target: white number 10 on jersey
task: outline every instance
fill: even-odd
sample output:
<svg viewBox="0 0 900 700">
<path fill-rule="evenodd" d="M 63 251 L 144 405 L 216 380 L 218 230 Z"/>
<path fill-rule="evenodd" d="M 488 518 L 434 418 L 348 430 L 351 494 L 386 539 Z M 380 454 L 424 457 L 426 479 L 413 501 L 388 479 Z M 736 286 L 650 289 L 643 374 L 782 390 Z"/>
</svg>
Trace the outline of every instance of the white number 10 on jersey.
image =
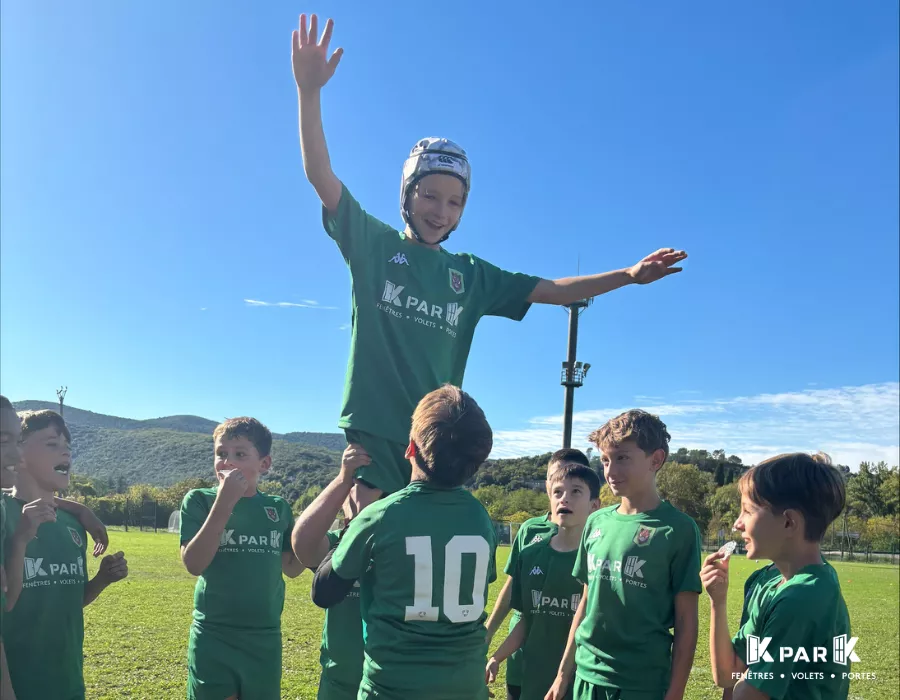
<svg viewBox="0 0 900 700">
<path fill-rule="evenodd" d="M 448 542 L 444 552 L 443 613 L 453 624 L 475 620 L 483 613 L 485 604 L 484 592 L 487 582 L 490 547 L 482 536 L 456 535 Z M 433 587 L 432 538 L 428 536 L 405 537 L 407 554 L 414 557 L 415 576 L 414 583 L 414 603 L 405 607 L 405 621 L 437 621 L 441 609 L 432 605 Z M 473 603 L 465 606 L 460 603 L 462 554 L 474 554 L 476 558 L 474 581 L 472 596 Z"/>
</svg>

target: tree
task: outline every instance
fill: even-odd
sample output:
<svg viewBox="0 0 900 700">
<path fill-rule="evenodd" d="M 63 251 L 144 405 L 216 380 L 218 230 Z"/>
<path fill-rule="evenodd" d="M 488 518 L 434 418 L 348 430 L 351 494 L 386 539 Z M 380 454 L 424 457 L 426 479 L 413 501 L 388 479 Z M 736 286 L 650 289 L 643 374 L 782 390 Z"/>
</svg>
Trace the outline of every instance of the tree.
<svg viewBox="0 0 900 700">
<path fill-rule="evenodd" d="M 714 479 L 717 486 L 720 487 L 725 484 L 725 473 L 726 469 L 723 463 L 719 462 L 716 467 L 714 475 Z"/>
<path fill-rule="evenodd" d="M 709 529 L 710 533 L 717 533 L 719 529 L 723 529 L 728 533 L 740 514 L 741 495 L 737 484 L 731 483 L 718 488 L 711 495 L 708 500 L 711 518 Z"/>
<path fill-rule="evenodd" d="M 673 506 L 692 517 L 697 523 L 702 531 L 706 531 L 710 518 L 710 510 L 707 504 L 707 498 L 713 491 L 715 487 L 712 475 L 706 472 L 701 472 L 693 464 L 676 464 L 668 461 L 660 470 L 657 476 L 657 486 L 661 496 L 670 502 Z"/>
<path fill-rule="evenodd" d="M 126 479 L 121 475 L 119 475 L 117 480 L 116 493 L 120 494 L 124 494 L 126 492 L 128 484 Z"/>
<path fill-rule="evenodd" d="M 886 474 L 879 488 L 879 495 L 884 511 L 885 516 L 897 517 L 900 512 L 900 470 L 896 465 Z"/>
<path fill-rule="evenodd" d="M 614 495 L 608 483 L 603 483 L 599 496 L 600 506 L 601 508 L 617 504 L 621 501 L 620 497 Z"/>
</svg>

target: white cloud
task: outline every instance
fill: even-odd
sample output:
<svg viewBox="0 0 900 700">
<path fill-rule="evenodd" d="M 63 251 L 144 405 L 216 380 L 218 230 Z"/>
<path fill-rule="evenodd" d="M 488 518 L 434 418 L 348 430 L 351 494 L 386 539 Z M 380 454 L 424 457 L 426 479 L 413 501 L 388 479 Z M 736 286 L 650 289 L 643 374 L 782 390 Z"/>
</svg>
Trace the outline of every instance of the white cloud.
<svg viewBox="0 0 900 700">
<path fill-rule="evenodd" d="M 343 331 L 349 330 L 352 328 L 352 324 L 346 323 L 348 324 L 343 324 L 337 329 Z"/>
<path fill-rule="evenodd" d="M 207 307 L 201 307 L 200 310 L 202 312 L 207 310 Z"/>
<path fill-rule="evenodd" d="M 250 299 L 243 299 L 248 306 L 259 307 L 282 307 L 305 308 L 309 308 L 333 310 L 338 307 L 322 306 L 317 302 L 310 300 L 304 300 L 300 303 L 292 302 L 269 302 Z"/>
<path fill-rule="evenodd" d="M 745 463 L 753 463 L 782 452 L 824 450 L 837 463 L 857 468 L 860 461 L 885 461 L 892 465 L 900 463 L 900 382 L 867 385 L 707 400 L 676 400 L 649 405 L 636 401 L 636 405 L 661 417 L 666 423 L 671 434 L 673 448 L 723 449 L 742 458 Z M 500 457 L 535 454 L 556 449 L 561 445 L 562 415 L 534 417 L 521 429 L 496 430 L 492 457 Z M 610 418 L 634 406 L 621 406 L 575 412 L 573 419 L 573 445 L 587 448 L 586 436 Z"/>
</svg>

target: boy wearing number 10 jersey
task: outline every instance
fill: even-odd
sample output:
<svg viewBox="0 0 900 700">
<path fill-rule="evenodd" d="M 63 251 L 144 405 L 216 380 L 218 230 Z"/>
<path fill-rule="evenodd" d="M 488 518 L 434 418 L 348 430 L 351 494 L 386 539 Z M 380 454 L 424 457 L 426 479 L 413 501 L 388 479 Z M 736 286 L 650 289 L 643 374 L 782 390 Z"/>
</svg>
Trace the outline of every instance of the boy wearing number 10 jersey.
<svg viewBox="0 0 900 700">
<path fill-rule="evenodd" d="M 493 434 L 481 409 L 467 393 L 447 384 L 425 396 L 415 410 L 406 456 L 412 465 L 412 482 L 405 488 L 364 509 L 352 521 L 332 556 L 321 563 L 313 583 L 313 601 L 322 608 L 339 604 L 358 578 L 364 630 L 364 669 L 358 697 L 397 700 L 420 697 L 436 700 L 480 700 L 489 697 L 484 680 L 485 639 L 484 608 L 489 583 L 496 579 L 495 564 L 496 539 L 494 528 L 484 507 L 462 487 L 490 454 Z"/>
</svg>

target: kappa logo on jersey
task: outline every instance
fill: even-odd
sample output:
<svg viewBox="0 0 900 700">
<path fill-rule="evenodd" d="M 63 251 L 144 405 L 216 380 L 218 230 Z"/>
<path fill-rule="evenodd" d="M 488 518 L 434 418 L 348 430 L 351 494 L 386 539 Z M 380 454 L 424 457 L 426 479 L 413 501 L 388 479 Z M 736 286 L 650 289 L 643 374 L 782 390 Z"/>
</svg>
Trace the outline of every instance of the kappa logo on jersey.
<svg viewBox="0 0 900 700">
<path fill-rule="evenodd" d="M 41 576 L 48 576 L 47 572 L 42 568 L 43 558 L 34 558 L 24 557 L 25 571 L 25 579 L 28 580 Z"/>
<path fill-rule="evenodd" d="M 530 575 L 534 576 L 535 575 L 543 575 L 543 571 L 541 570 L 539 566 L 536 566 L 531 570 Z"/>
<path fill-rule="evenodd" d="M 457 294 L 461 294 L 465 292 L 464 283 L 464 279 L 462 273 L 454 269 L 449 269 L 449 280 L 451 289 Z"/>
<path fill-rule="evenodd" d="M 588 542 L 598 539 L 602 537 L 602 530 L 598 528 L 593 530 L 587 538 Z"/>
<path fill-rule="evenodd" d="M 409 266 L 409 263 L 405 254 L 401 252 L 397 252 L 393 257 L 389 259 L 389 262 L 397 264 L 405 265 Z"/>
<path fill-rule="evenodd" d="M 529 545 L 539 543 L 543 541 L 543 536 L 538 534 L 539 535 L 535 535 L 529 543 Z"/>
<path fill-rule="evenodd" d="M 83 544 L 83 542 L 79 532 L 75 529 L 71 527 L 67 526 L 69 532 L 72 540 L 76 546 L 81 547 Z"/>
<path fill-rule="evenodd" d="M 383 303 L 408 310 L 412 310 L 427 317 L 445 321 L 448 326 L 458 326 L 460 316 L 465 308 L 456 302 L 449 303 L 445 306 L 437 305 L 411 295 L 402 295 L 405 286 L 396 284 L 386 279 L 381 299 Z M 398 313 L 390 312 L 399 317 Z"/>
<path fill-rule="evenodd" d="M 266 514 L 271 521 L 275 522 L 279 522 L 279 517 L 276 507 L 267 506 L 263 509 L 265 509 Z"/>
<path fill-rule="evenodd" d="M 644 526 L 640 526 L 633 540 L 633 542 L 639 546 L 644 546 L 649 543 L 658 528 L 653 528 Z"/>
</svg>

